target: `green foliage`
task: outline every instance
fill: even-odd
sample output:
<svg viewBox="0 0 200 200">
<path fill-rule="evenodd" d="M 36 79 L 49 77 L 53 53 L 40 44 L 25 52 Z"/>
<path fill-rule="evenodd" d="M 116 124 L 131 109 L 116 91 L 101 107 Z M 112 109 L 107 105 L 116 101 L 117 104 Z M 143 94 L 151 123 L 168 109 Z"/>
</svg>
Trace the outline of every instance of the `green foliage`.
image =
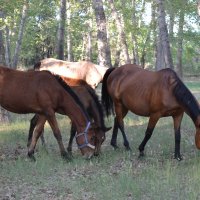
<svg viewBox="0 0 200 200">
<path fill-rule="evenodd" d="M 59 6 L 60 2 L 58 0 L 54 1 L 50 0 L 29 0 L 29 5 L 28 18 L 26 22 L 22 45 L 22 50 L 20 54 L 20 60 L 23 65 L 33 65 L 36 61 L 45 57 L 55 57 L 55 48 L 57 40 L 57 35 Z M 135 0 L 135 7 L 133 7 L 132 1 L 126 1 L 118 0 L 114 2 L 118 15 L 122 20 L 128 46 L 129 53 L 132 59 L 133 44 L 132 35 L 134 35 L 137 40 L 138 52 L 140 59 L 145 51 L 145 61 L 151 66 L 153 66 L 155 62 L 155 35 L 157 30 L 150 23 L 151 14 L 152 0 L 144 1 Z M 185 73 L 195 73 L 199 72 L 199 62 L 197 58 L 199 55 L 199 40 L 200 42 L 198 24 L 199 26 L 199 19 L 196 10 L 196 0 L 187 1 L 179 0 L 171 1 L 165 1 L 166 19 L 169 24 L 169 18 L 171 14 L 175 14 L 174 23 L 174 38 L 171 39 L 172 54 L 174 59 L 174 63 L 176 66 L 177 42 L 177 31 L 179 19 L 178 17 L 180 12 L 184 12 L 185 14 L 184 34 L 183 43 L 183 68 Z M 84 35 L 91 31 L 92 31 L 92 60 L 96 62 L 98 53 L 97 48 L 97 30 L 95 18 L 92 7 L 92 0 L 74 1 L 74 0 L 69 1 L 69 7 L 71 14 L 71 19 L 70 26 L 66 25 L 65 40 L 68 33 L 71 35 L 72 47 L 72 51 L 74 60 L 78 60 L 82 59 L 83 49 L 83 43 Z M 4 29 L 7 25 L 10 31 L 11 47 L 12 54 L 15 47 L 22 8 L 24 0 L 17 1 L 15 0 L 0 0 L 0 9 L 4 14 L 4 19 L 0 19 L 1 29 Z M 116 27 L 116 23 L 112 15 L 110 6 L 108 1 L 104 1 L 104 9 L 107 21 L 107 30 L 108 30 L 110 46 L 113 60 L 114 61 L 115 52 L 119 45 L 118 41 L 119 32 Z M 150 30 L 151 34 L 149 40 L 145 41 Z M 87 25 L 92 21 L 92 26 L 91 28 Z M 65 42 L 65 55 L 67 55 L 66 45 Z M 135 17 L 135 21 L 133 23 L 133 14 Z"/>
</svg>

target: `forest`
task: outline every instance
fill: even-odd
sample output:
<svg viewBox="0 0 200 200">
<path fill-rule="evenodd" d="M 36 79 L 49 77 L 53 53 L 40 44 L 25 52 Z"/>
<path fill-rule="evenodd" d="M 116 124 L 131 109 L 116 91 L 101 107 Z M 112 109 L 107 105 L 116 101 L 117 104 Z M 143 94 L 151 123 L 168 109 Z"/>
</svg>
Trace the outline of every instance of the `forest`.
<svg viewBox="0 0 200 200">
<path fill-rule="evenodd" d="M 78 0 L 0 0 L 0 63 L 13 68 L 31 68 L 38 61 L 44 58 L 51 57 L 72 61 L 87 60 L 109 67 L 113 66 L 117 67 L 125 63 L 135 63 L 140 65 L 145 68 L 156 70 L 167 67 L 174 68 L 180 76 L 197 75 L 200 73 L 200 42 L 199 25 L 198 4 L 196 0 L 176 0 L 172 1 L 168 0 L 131 0 L 127 1 L 117 0 Z"/>
</svg>

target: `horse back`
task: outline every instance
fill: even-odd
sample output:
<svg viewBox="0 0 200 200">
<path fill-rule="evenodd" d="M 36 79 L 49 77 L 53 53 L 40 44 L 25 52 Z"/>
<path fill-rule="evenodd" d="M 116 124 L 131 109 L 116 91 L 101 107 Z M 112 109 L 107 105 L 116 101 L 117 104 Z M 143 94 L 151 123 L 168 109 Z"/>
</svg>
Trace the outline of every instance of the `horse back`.
<svg viewBox="0 0 200 200">
<path fill-rule="evenodd" d="M 170 70 L 163 70 L 156 72 L 146 70 L 139 67 L 135 65 L 125 65 L 114 70 L 108 78 L 108 83 L 107 81 L 108 89 L 109 93 L 116 103 L 119 102 L 125 107 L 129 110 L 136 114 L 144 116 L 148 116 L 152 113 L 158 112 L 165 113 L 165 110 L 169 109 L 169 107 L 174 107 L 178 104 L 173 94 L 173 90 L 175 77 L 174 73 Z"/>
</svg>

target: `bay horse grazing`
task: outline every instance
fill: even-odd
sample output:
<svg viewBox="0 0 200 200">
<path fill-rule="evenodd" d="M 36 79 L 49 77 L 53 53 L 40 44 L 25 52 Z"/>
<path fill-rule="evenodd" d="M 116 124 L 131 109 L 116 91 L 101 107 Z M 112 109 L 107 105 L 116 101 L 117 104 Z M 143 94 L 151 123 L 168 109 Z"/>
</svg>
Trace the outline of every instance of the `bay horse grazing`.
<svg viewBox="0 0 200 200">
<path fill-rule="evenodd" d="M 39 116 L 38 122 L 34 132 L 34 136 L 28 149 L 28 156 L 34 159 L 34 150 L 39 134 L 43 128 L 46 120 L 48 121 L 52 129 L 59 146 L 61 154 L 64 158 L 68 159 L 70 158 L 64 147 L 61 135 L 55 115 L 55 112 L 69 116 L 72 121 L 76 124 L 77 131 L 80 136 L 77 139 L 77 145 L 82 146 L 80 149 L 83 155 L 88 158 L 92 156 L 94 152 L 95 147 L 92 138 L 95 137 L 95 129 L 91 128 L 90 124 L 89 117 L 82 104 L 76 95 L 69 86 L 63 84 L 63 83 L 59 76 L 54 76 L 49 72 L 45 71 L 41 72 L 29 71 L 27 72 L 14 70 L 6 67 L 0 66 L 0 105 L 4 108 L 11 112 L 14 112 L 20 114 L 33 113 L 37 113 Z"/>
<path fill-rule="evenodd" d="M 117 147 L 116 141 L 118 128 L 121 130 L 123 136 L 125 148 L 130 149 L 129 144 L 124 130 L 123 119 L 129 110 L 137 115 L 149 117 L 149 120 L 144 139 L 139 146 L 140 156 L 144 156 L 144 148 L 151 136 L 158 120 L 162 117 L 172 116 L 174 124 L 175 138 L 175 152 L 174 156 L 177 160 L 181 160 L 180 147 L 180 142 L 181 138 L 180 131 L 180 127 L 184 112 L 188 114 L 194 123 L 196 130 L 195 140 L 197 149 L 200 149 L 200 111 L 198 103 L 193 95 L 178 77 L 174 71 L 170 69 L 164 69 L 157 72 L 154 72 L 143 69 L 136 65 L 128 64 L 117 68 L 110 68 L 105 74 L 102 87 L 102 102 L 105 107 L 107 115 L 111 114 L 114 103 L 114 109 L 116 114 L 111 142 L 111 146 Z"/>
<path fill-rule="evenodd" d="M 89 61 L 71 62 L 56 59 L 52 58 L 46 58 L 35 64 L 34 69 L 37 70 L 41 70 L 39 71 L 46 70 L 51 71 L 51 72 L 62 76 L 71 78 L 76 79 L 80 79 L 86 81 L 92 88 L 96 88 L 97 86 L 102 80 L 105 73 L 108 68 L 94 64 L 93 63 Z"/>
<path fill-rule="evenodd" d="M 86 111 L 87 111 L 91 121 L 93 125 L 93 127 L 96 127 L 96 137 L 94 138 L 94 142 L 96 146 L 95 153 L 93 154 L 97 155 L 99 154 L 101 145 L 105 139 L 105 132 L 111 129 L 111 127 L 109 128 L 106 127 L 104 121 L 104 114 L 102 108 L 102 107 L 95 92 L 85 81 L 77 79 L 73 79 L 64 77 L 62 77 L 63 81 L 69 85 L 77 95 L 80 99 Z M 34 130 L 37 124 L 38 119 L 38 115 L 36 114 L 31 120 L 29 132 L 28 143 L 27 147 L 28 146 L 30 145 L 33 133 Z M 72 144 L 73 140 L 76 135 L 76 127 L 74 123 L 72 121 L 71 129 L 71 133 L 67 150 L 71 155 L 72 149 Z M 44 142 L 43 133 L 41 136 L 42 142 L 43 144 Z"/>
</svg>

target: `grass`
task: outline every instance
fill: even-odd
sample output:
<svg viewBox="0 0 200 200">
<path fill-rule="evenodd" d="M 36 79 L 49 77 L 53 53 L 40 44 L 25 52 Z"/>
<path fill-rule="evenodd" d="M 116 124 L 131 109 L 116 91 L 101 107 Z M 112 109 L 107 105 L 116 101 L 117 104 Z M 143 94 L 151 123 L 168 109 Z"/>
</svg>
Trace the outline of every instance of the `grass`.
<svg viewBox="0 0 200 200">
<path fill-rule="evenodd" d="M 42 146 L 39 140 L 36 153 L 37 162 L 31 162 L 26 156 L 27 151 L 26 144 L 29 122 L 31 115 L 26 116 L 12 115 L 13 121 L 10 125 L 4 125 L 0 126 L 0 199 L 18 199 L 39 200 L 43 199 L 62 200 L 105 200 L 109 199 L 120 200 L 158 200 L 163 199 L 172 200 L 190 200 L 199 199 L 200 193 L 199 189 L 200 175 L 200 152 L 195 148 L 194 139 L 195 127 L 189 117 L 185 115 L 182 124 L 182 134 L 181 151 L 184 157 L 184 161 L 178 162 L 172 158 L 174 149 L 174 137 L 172 119 L 170 118 L 161 119 L 156 126 L 154 133 L 145 150 L 146 156 L 142 159 L 138 159 L 138 152 L 137 148 L 143 138 L 148 119 L 134 115 L 129 113 L 125 120 L 125 127 L 132 151 L 128 153 L 123 146 L 121 133 L 119 133 L 118 140 L 119 149 L 114 151 L 110 145 L 111 132 L 107 133 L 107 138 L 102 147 L 102 155 L 89 161 L 84 160 L 74 143 L 73 152 L 74 158 L 72 162 L 63 161 L 60 156 L 58 146 L 48 125 L 45 128 L 45 138 L 47 142 L 46 151 Z M 70 126 L 69 120 L 59 115 L 59 125 L 63 133 L 63 138 L 66 147 L 69 135 L 64 133 L 69 132 Z M 200 84 L 196 82 L 188 87 L 193 91 L 199 90 Z M 112 118 L 105 123 L 112 125 L 113 120 Z"/>
</svg>

